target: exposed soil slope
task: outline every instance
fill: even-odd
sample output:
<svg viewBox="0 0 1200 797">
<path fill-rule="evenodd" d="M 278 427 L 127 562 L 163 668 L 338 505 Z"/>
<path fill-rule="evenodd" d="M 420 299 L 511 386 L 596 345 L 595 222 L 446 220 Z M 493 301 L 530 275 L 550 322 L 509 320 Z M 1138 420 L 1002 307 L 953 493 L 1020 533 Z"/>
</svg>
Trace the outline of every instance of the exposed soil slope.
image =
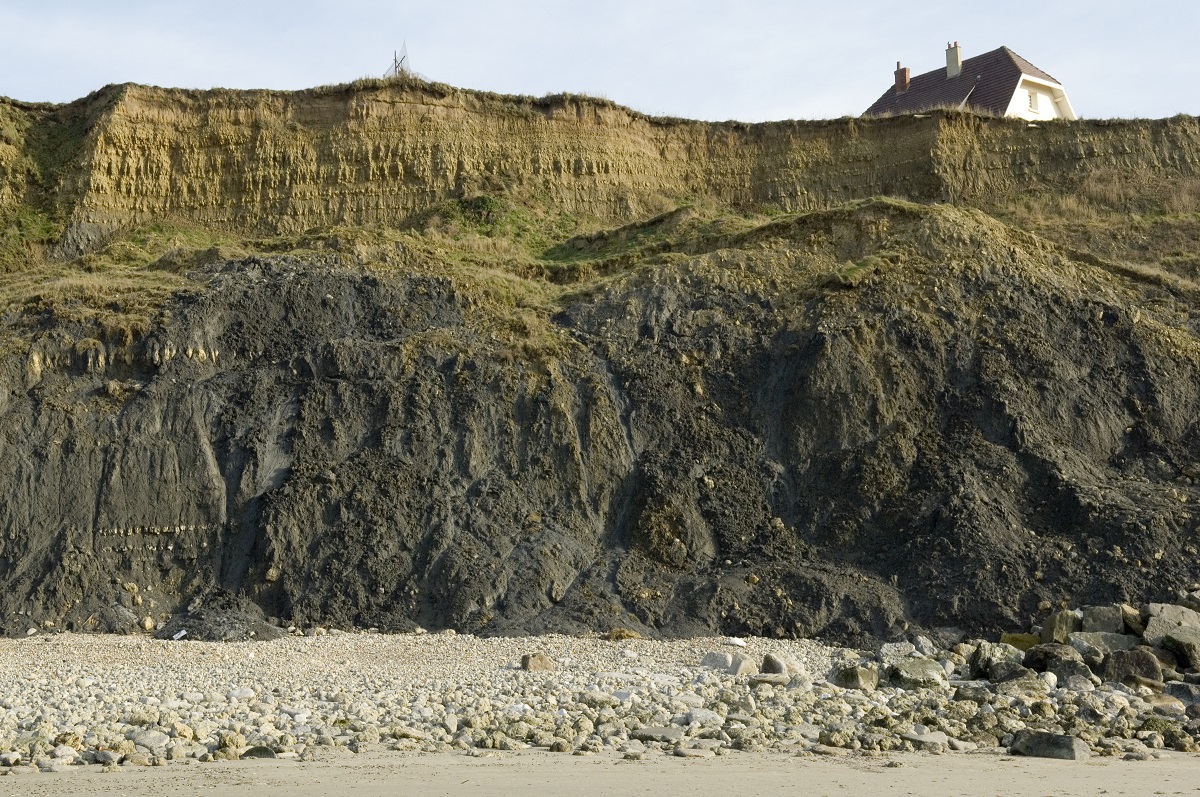
<svg viewBox="0 0 1200 797">
<path fill-rule="evenodd" d="M 1092 265 L 973 211 L 874 202 L 773 222 L 740 235 L 738 245 L 638 268 L 563 303 L 551 326 L 517 344 L 496 335 L 494 311 L 422 266 L 347 265 L 285 258 L 224 262 L 192 276 L 204 288 L 171 301 L 160 325 L 127 349 L 70 347 L 48 334 L 28 357 L 7 359 L 0 473 L 10 488 L 2 509 L 3 616 L 10 631 L 45 618 L 83 628 L 104 627 L 115 604 L 158 618 L 214 585 L 247 592 L 274 616 L 401 629 L 413 623 L 486 631 L 635 627 L 677 634 L 702 630 L 851 637 L 896 634 L 909 622 L 979 628 L 1028 622 L 1042 602 L 1105 600 L 1153 594 L 1200 577 L 1195 557 L 1200 363 L 1193 285 Z"/>
</svg>

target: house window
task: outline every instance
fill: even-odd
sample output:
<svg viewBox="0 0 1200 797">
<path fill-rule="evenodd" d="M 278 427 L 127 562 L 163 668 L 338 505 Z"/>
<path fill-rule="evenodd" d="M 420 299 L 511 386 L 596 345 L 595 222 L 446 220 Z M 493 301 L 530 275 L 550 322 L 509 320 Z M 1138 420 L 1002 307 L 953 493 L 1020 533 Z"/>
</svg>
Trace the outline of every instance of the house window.
<svg viewBox="0 0 1200 797">
<path fill-rule="evenodd" d="M 1038 92 L 1032 90 L 1028 90 L 1029 104 L 1029 111 L 1032 112 L 1037 113 L 1039 110 Z"/>
</svg>

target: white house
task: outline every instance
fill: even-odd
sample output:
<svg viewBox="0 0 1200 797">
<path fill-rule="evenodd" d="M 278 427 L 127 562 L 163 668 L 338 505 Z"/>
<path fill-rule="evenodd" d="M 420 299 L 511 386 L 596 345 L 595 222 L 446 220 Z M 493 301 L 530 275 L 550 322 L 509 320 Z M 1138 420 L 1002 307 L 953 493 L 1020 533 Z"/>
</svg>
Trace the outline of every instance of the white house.
<svg viewBox="0 0 1200 797">
<path fill-rule="evenodd" d="M 1020 118 L 1032 121 L 1077 118 L 1062 84 L 1005 46 L 965 60 L 958 42 L 947 46 L 945 67 L 910 78 L 910 70 L 898 62 L 894 83 L 862 116 L 876 116 L 911 113 L 938 108 L 957 108 Z"/>
</svg>

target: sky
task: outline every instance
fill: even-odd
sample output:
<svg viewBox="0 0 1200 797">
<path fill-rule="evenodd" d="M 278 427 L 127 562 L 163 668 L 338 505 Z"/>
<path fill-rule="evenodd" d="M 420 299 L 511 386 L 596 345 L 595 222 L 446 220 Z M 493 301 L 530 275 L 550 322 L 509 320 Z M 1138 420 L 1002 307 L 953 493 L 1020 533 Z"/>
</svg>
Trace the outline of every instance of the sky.
<svg viewBox="0 0 1200 797">
<path fill-rule="evenodd" d="M 958 40 L 965 58 L 1006 45 L 1063 83 L 1078 115 L 1092 118 L 1200 115 L 1200 3 L 1195 0 L 1045 0 L 1041 4 L 882 0 L 725 0 L 592 0 L 427 0 L 291 0 L 179 2 L 168 0 L 0 0 L 0 95 L 26 101 L 68 102 L 110 83 L 133 82 L 172 87 L 297 89 L 383 75 L 404 41 L 414 69 L 427 78 L 465 88 L 529 95 L 569 92 L 604 97 L 646 113 L 712 120 L 817 119 L 859 114 L 891 85 L 897 60 L 917 74 L 944 67 L 946 42 Z"/>
</svg>

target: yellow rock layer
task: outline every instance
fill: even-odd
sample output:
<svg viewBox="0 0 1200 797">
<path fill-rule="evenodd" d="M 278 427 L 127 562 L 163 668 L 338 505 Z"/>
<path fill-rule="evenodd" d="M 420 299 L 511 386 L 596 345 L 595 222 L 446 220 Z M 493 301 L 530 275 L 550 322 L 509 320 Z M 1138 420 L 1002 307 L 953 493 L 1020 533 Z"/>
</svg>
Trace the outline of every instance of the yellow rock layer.
<svg viewBox="0 0 1200 797">
<path fill-rule="evenodd" d="M 602 100 L 565 96 L 537 99 L 491 95 L 431 83 L 379 83 L 295 92 L 171 90 L 134 85 L 111 86 L 54 113 L 60 121 L 76 113 L 84 138 L 57 176 L 55 204 L 67 224 L 68 249 L 82 250 L 107 231 L 170 218 L 208 227 L 285 234 L 335 225 L 393 224 L 447 199 L 496 192 L 601 222 L 622 223 L 696 200 L 736 208 L 814 209 L 881 193 L 921 201 L 958 201 L 986 207 L 1002 198 L 1034 193 L 1152 193 L 1173 182 L 1195 184 L 1200 174 L 1200 130 L 1194 117 L 1154 121 L 1089 121 L 1031 126 L 1022 121 L 940 113 L 886 119 L 777 122 L 751 125 L 651 118 Z M 0 170 L 17 162 L 18 149 L 0 144 Z M 15 201 L 21 187 L 10 173 L 0 203 Z"/>
<path fill-rule="evenodd" d="M 88 178 L 73 220 L 102 228 L 175 216 L 198 224 L 282 233 L 340 224 L 390 224 L 447 199 L 485 192 L 501 192 L 552 205 L 574 214 L 615 221 L 644 217 L 687 201 L 711 199 L 733 207 L 772 204 L 784 209 L 814 208 L 866 194 L 927 192 L 934 188 L 928 166 L 935 127 L 910 120 L 864 127 L 856 120 L 745 125 L 651 119 L 605 102 L 578 98 L 531 100 L 410 86 L 287 93 L 261 91 L 180 91 L 125 85 L 89 141 L 84 168 Z"/>
</svg>

